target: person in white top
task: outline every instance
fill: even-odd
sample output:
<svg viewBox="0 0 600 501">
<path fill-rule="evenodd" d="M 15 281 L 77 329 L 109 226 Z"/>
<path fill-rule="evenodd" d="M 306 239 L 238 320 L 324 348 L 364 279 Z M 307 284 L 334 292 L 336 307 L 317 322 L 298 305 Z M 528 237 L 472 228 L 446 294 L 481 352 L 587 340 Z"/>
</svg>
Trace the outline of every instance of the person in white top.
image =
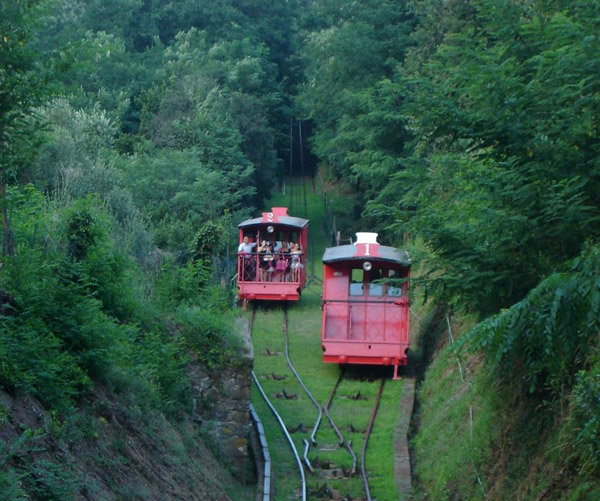
<svg viewBox="0 0 600 501">
<path fill-rule="evenodd" d="M 256 242 L 249 242 L 249 238 L 246 236 L 243 237 L 243 242 L 239 245 L 238 249 L 238 253 L 247 254 L 251 254 L 253 247 L 257 246 L 256 245 Z"/>
<path fill-rule="evenodd" d="M 247 236 L 243 236 L 243 241 L 238 248 L 238 255 L 242 257 L 241 265 L 243 265 L 243 269 L 242 276 L 244 281 L 252 281 L 256 280 L 255 276 L 256 272 L 256 263 L 251 258 L 252 249 L 256 246 L 256 242 L 249 242 L 249 238 Z"/>
</svg>

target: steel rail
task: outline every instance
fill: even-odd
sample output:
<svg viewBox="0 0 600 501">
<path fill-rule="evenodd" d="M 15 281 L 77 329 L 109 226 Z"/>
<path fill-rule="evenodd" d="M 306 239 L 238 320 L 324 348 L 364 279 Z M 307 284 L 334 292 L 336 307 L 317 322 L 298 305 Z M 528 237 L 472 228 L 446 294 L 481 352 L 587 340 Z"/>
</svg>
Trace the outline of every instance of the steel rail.
<svg viewBox="0 0 600 501">
<path fill-rule="evenodd" d="M 270 501 L 271 499 L 272 467 L 271 458 L 262 422 L 252 403 L 249 403 L 249 407 L 252 419 L 256 425 L 259 437 L 259 441 L 263 455 L 264 463 L 263 486 L 263 501 Z M 252 337 L 253 327 L 256 314 L 256 305 L 254 305 L 252 311 L 249 328 L 251 337 Z"/>
<path fill-rule="evenodd" d="M 295 445 L 282 419 L 268 398 L 258 380 L 253 370 L 252 373 L 251 371 L 252 377 L 260 393 L 263 398 L 278 422 L 291 448 L 297 463 L 300 472 L 302 491 L 302 500 L 306 501 L 306 481 L 303 467 Z"/>
<path fill-rule="evenodd" d="M 366 456 L 367 446 L 377 412 L 385 381 L 385 378 L 382 378 L 381 384 L 378 392 L 376 398 L 373 409 L 371 415 L 370 421 L 367 429 L 363 443 L 362 451 L 361 456 L 361 473 L 363 481 L 364 490 L 368 501 L 372 501 L 368 481 L 366 469 Z"/>
<path fill-rule="evenodd" d="M 252 419 L 256 427 L 259 436 L 259 440 L 263 457 L 264 464 L 263 483 L 263 495 L 262 497 L 263 501 L 271 501 L 271 458 L 266 437 L 262 423 L 252 403 L 249 403 L 249 408 Z"/>
<path fill-rule="evenodd" d="M 334 430 L 339 439 L 339 445 L 345 447 L 352 458 L 352 467 L 350 471 L 350 475 L 354 475 L 356 471 L 357 462 L 357 458 L 352 448 L 352 441 L 346 441 L 331 417 L 329 413 L 329 408 L 334 397 L 336 393 L 343 376 L 346 367 L 342 367 L 339 377 L 332 390 L 330 394 L 327 402 L 324 408 L 325 414 L 330 424 Z"/>
<path fill-rule="evenodd" d="M 253 369 L 251 373 L 253 379 L 262 397 L 278 422 L 289 444 L 298 466 L 300 472 L 302 495 L 302 501 L 306 501 L 306 482 L 304 470 L 297 450 L 284 422 L 271 403 L 259 382 Z M 254 305 L 250 323 L 250 331 L 252 334 L 256 311 L 256 305 Z"/>
<path fill-rule="evenodd" d="M 307 467 L 311 473 L 314 473 L 314 470 L 307 455 L 310 445 L 308 441 L 309 440 L 303 439 L 305 446 L 303 458 Z"/>
<path fill-rule="evenodd" d="M 292 364 L 289 355 L 288 330 L 288 324 L 287 305 L 284 308 L 284 320 L 283 327 L 285 347 L 285 355 L 287 363 L 290 369 L 318 411 L 318 416 L 313 429 L 310 439 L 312 444 L 316 444 L 315 435 L 321 422 L 323 413 L 321 407 L 305 385 Z"/>
<path fill-rule="evenodd" d="M 333 421 L 329 413 L 329 408 L 339 385 L 342 379 L 345 368 L 342 367 L 340 374 L 330 394 L 327 402 L 324 408 L 325 414 L 329 422 L 339 439 L 339 444 L 340 446 L 344 444 L 345 440 L 338 428 Z"/>
</svg>

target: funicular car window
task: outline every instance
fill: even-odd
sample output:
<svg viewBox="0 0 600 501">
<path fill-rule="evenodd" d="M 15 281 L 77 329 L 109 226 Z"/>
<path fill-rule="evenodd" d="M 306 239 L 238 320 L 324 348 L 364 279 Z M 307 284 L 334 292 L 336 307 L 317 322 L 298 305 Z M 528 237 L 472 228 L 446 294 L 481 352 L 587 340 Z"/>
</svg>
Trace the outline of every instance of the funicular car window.
<svg viewBox="0 0 600 501">
<path fill-rule="evenodd" d="M 398 271 L 394 270 L 390 270 L 389 276 L 389 280 L 387 288 L 387 295 L 390 297 L 400 297 L 402 294 L 402 289 L 400 281 L 400 277 Z"/>
<path fill-rule="evenodd" d="M 349 296 L 363 296 L 363 287 L 364 271 L 361 267 L 360 269 L 352 269 L 350 276 L 350 283 Z"/>
<path fill-rule="evenodd" d="M 379 297 L 383 296 L 383 284 L 380 280 L 384 277 L 381 269 L 371 268 L 369 275 L 369 284 L 368 295 L 372 297 Z"/>
</svg>

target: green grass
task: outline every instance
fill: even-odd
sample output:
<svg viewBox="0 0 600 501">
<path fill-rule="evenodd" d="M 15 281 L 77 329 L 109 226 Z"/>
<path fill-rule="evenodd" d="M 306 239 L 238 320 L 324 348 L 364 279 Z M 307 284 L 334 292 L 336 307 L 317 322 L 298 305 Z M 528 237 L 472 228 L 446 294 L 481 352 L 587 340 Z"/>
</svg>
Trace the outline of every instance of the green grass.
<svg viewBox="0 0 600 501">
<path fill-rule="evenodd" d="M 489 455 L 491 442 L 498 430 L 494 428 L 493 423 L 497 410 L 494 406 L 494 397 L 492 392 L 483 387 L 467 385 L 461 380 L 456 363 L 456 359 L 450 352 L 442 352 L 435 359 L 420 390 L 421 412 L 420 427 L 414 441 L 414 446 L 417 459 L 417 472 L 422 486 L 432 499 L 449 499 L 455 496 L 468 499 L 484 499 L 483 491 L 477 483 L 475 465 Z M 474 417 L 473 428 L 471 433 L 470 408 L 472 408 Z"/>
<path fill-rule="evenodd" d="M 402 395 L 402 385 L 400 381 L 387 381 L 380 402 L 379 409 L 369 441 L 369 447 L 367 451 L 366 466 L 369 473 L 369 484 L 372 497 L 379 501 L 392 500 L 398 499 L 398 494 L 394 479 L 394 453 L 393 442 L 390 438 L 390 433 L 397 425 L 400 415 L 399 403 Z"/>
</svg>

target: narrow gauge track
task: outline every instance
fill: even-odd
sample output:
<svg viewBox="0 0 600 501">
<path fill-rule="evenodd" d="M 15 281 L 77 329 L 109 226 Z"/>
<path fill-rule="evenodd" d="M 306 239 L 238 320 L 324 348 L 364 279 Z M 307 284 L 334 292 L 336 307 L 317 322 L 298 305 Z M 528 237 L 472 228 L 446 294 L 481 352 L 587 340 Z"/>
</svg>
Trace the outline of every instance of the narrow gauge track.
<svg viewBox="0 0 600 501">
<path fill-rule="evenodd" d="M 371 501 L 372 499 L 369 486 L 366 465 L 366 456 L 369 439 L 372 431 L 384 386 L 385 378 L 382 378 L 375 399 L 363 440 L 360 463 L 363 486 L 367 500 Z M 344 375 L 345 370 L 342 368 L 340 375 L 331 392 L 325 408 L 325 414 L 330 424 L 334 430 L 340 441 L 338 445 L 344 445 L 351 456 L 353 461 L 351 470 L 348 474 L 352 475 L 355 473 L 357 460 L 356 456 L 351 446 L 352 441 L 346 441 L 331 417 L 329 409 L 334 398 L 337 392 Z"/>
<path fill-rule="evenodd" d="M 301 461 L 294 443 L 282 419 L 268 398 L 253 370 L 252 373 L 252 377 L 261 395 L 278 422 L 290 446 L 299 468 L 301 483 L 302 501 L 306 501 L 306 480 Z M 254 306 L 252 313 L 250 324 L 250 333 L 252 334 L 256 312 L 256 306 Z M 263 486 L 263 499 L 270 499 L 271 493 L 270 486 L 269 489 Z"/>
<path fill-rule="evenodd" d="M 288 332 L 288 321 L 287 308 L 283 309 L 283 330 L 285 356 L 288 367 L 317 410 L 318 415 L 310 436 L 310 440 L 313 446 L 317 444 L 315 437 L 322 421 L 323 412 L 338 438 L 338 445 L 345 448 L 352 460 L 352 466 L 349 470 L 342 468 L 345 477 L 353 477 L 356 473 L 358 459 L 352 448 L 352 440 L 346 440 L 331 416 L 330 409 L 335 400 L 337 406 L 346 409 L 342 412 L 347 415 L 353 415 L 353 410 L 348 406 L 348 402 L 353 402 L 353 407 L 357 405 L 352 401 L 367 399 L 363 394 L 373 393 L 373 381 L 360 381 L 356 395 L 337 395 L 340 386 L 344 381 L 356 387 L 358 381 L 345 378 L 346 371 L 342 369 L 325 406 L 321 407 L 304 383 L 291 362 L 289 351 Z M 363 488 L 367 500 L 372 501 L 366 464 L 366 457 L 369 439 L 376 417 L 384 387 L 385 378 L 382 378 L 375 396 L 369 419 L 364 432 L 353 430 L 355 434 L 360 433 L 363 438 L 360 466 Z M 263 390 L 254 372 L 252 376 L 262 397 L 265 401 L 278 422 L 291 448 L 300 472 L 302 487 L 302 500 L 306 499 L 306 480 L 302 462 L 295 445 L 283 420 Z M 305 468 L 310 472 L 314 473 L 321 468 L 317 464 L 314 469 L 308 458 L 309 442 L 304 438 L 305 446 L 303 456 Z M 256 306 L 252 311 L 250 326 L 251 333 L 256 315 Z M 364 421 L 358 426 L 364 425 Z"/>
<path fill-rule="evenodd" d="M 372 500 L 368 481 L 368 477 L 366 467 L 366 455 L 368 443 L 375 419 L 379 405 L 384 386 L 385 380 L 383 377 L 381 382 L 375 401 L 368 426 L 363 443 L 361 458 L 361 473 L 366 496 L 368 501 Z"/>
<path fill-rule="evenodd" d="M 339 377 L 334 386 L 330 394 L 327 402 L 324 408 L 325 413 L 328 420 L 335 433 L 339 437 L 339 446 L 345 446 L 352 459 L 352 466 L 349 474 L 353 476 L 356 471 L 357 459 L 355 454 L 352 448 L 352 441 L 346 441 L 341 433 L 339 429 L 334 422 L 329 412 L 329 409 L 338 387 L 343 377 L 345 369 L 346 368 L 342 367 Z"/>
<path fill-rule="evenodd" d="M 384 386 L 385 378 L 382 378 L 374 403 L 363 441 L 361 459 L 361 473 L 365 494 L 368 501 L 372 500 L 370 492 L 366 467 L 366 454 L 368 443 L 376 416 Z M 284 324 L 283 328 L 286 360 L 289 367 L 303 389 L 318 411 L 318 416 L 311 435 L 311 442 L 316 445 L 315 437 L 322 419 L 323 410 L 306 386 L 295 369 L 289 357 L 288 328 L 288 324 L 287 305 L 284 309 Z M 331 417 L 329 410 L 333 399 L 345 372 L 343 367 L 338 379 L 330 395 L 325 408 L 325 413 L 329 422 L 339 439 L 339 445 L 345 447 L 352 459 L 352 467 L 349 473 L 351 477 L 356 471 L 357 458 L 352 448 L 352 441 L 346 441 Z M 307 456 L 309 445 L 305 439 L 305 446 L 304 457 L 305 463 L 310 471 L 314 472 L 313 468 Z"/>
<path fill-rule="evenodd" d="M 305 385 L 292 364 L 289 355 L 288 330 L 288 317 L 287 304 L 284 307 L 284 316 L 283 327 L 285 351 L 286 361 L 291 371 L 311 401 L 318 411 L 318 416 L 316 421 L 310 438 L 312 443 L 316 445 L 315 435 L 319 427 L 322 417 L 323 412 L 321 407 Z M 309 468 L 312 469 L 307 459 L 306 460 Z"/>
</svg>

